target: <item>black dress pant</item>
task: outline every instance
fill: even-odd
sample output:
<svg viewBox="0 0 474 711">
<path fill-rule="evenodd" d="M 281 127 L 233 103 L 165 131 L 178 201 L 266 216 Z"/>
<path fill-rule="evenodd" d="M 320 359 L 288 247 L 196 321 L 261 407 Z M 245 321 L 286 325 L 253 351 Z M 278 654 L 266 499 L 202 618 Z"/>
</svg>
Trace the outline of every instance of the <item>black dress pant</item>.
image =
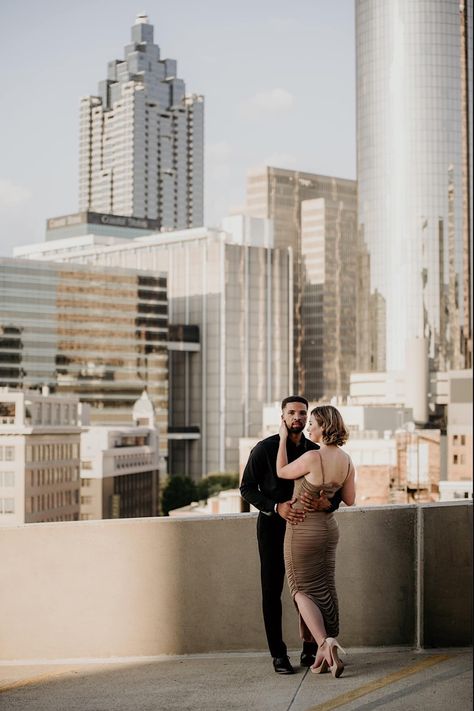
<svg viewBox="0 0 474 711">
<path fill-rule="evenodd" d="M 284 541 L 286 525 L 286 521 L 277 514 L 270 516 L 260 513 L 257 522 L 257 536 L 261 567 L 262 606 L 265 629 L 271 657 L 281 657 L 287 655 L 287 648 L 282 636 L 282 607 L 281 598 L 285 576 L 284 555 Z M 303 642 L 303 651 L 315 654 L 317 647 L 316 643 Z"/>
</svg>

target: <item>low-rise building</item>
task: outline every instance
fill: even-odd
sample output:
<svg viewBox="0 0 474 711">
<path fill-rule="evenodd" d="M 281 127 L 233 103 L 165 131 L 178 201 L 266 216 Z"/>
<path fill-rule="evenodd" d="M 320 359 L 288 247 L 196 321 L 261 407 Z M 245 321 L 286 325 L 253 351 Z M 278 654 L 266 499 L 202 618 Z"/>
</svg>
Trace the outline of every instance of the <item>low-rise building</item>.
<svg viewBox="0 0 474 711">
<path fill-rule="evenodd" d="M 442 484 L 439 496 L 444 499 L 469 497 L 472 493 L 473 417 L 472 403 L 473 405 L 472 369 L 432 372 L 427 376 L 426 391 L 428 419 L 424 428 L 416 429 L 417 433 L 426 433 L 431 428 L 441 431 L 439 449 L 440 465 L 439 480 Z M 413 400 L 411 396 L 412 382 L 407 373 L 401 372 L 391 373 L 352 373 L 351 384 L 350 407 L 341 407 L 341 412 L 349 413 L 358 408 L 366 412 L 379 412 L 381 407 L 401 414 L 397 429 L 407 420 L 401 413 L 409 411 Z M 416 421 L 414 408 L 412 419 Z"/>
<path fill-rule="evenodd" d="M 133 407 L 133 418 L 136 426 L 124 427 L 100 425 L 84 427 L 81 436 L 81 505 L 80 516 L 81 520 L 154 516 L 159 514 L 159 440 L 154 418 L 153 406 L 145 391 Z"/>
<path fill-rule="evenodd" d="M 464 490 L 466 482 L 472 482 L 473 474 L 472 464 L 473 460 L 473 412 L 472 408 L 473 398 L 472 371 L 451 371 L 449 379 L 448 401 L 447 408 L 447 480 L 451 482 L 458 482 L 462 485 L 456 488 Z"/>
<path fill-rule="evenodd" d="M 79 401 L 77 397 L 50 395 L 48 389 L 44 388 L 42 394 L 38 391 L 21 391 L 2 388 L 0 392 L 0 525 L 15 525 L 27 523 L 79 520 L 80 464 L 80 427 L 78 423 L 78 413 Z"/>
</svg>

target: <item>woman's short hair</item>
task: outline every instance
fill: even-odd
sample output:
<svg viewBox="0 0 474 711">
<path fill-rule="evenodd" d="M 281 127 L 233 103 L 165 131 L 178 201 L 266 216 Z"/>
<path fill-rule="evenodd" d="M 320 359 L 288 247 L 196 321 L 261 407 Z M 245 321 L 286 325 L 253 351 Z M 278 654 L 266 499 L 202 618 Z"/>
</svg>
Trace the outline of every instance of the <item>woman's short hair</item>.
<svg viewBox="0 0 474 711">
<path fill-rule="evenodd" d="M 339 411 L 334 406 L 328 405 L 316 406 L 310 413 L 316 419 L 323 431 L 323 443 L 341 446 L 348 440 L 349 432 Z"/>
</svg>

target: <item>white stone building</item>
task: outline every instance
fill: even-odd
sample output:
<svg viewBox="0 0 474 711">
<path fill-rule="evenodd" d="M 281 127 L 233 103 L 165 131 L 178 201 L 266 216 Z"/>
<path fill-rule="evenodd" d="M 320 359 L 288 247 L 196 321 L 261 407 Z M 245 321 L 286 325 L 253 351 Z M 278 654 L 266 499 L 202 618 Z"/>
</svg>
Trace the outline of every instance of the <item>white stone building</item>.
<svg viewBox="0 0 474 711">
<path fill-rule="evenodd" d="M 159 453 L 158 436 L 152 404 L 145 391 L 132 409 L 135 426 L 127 427 L 85 425 L 81 434 L 81 520 L 112 518 L 126 518 L 159 515 Z"/>
<path fill-rule="evenodd" d="M 51 521 L 79 520 L 80 460 L 80 427 L 78 423 L 78 397 L 49 395 L 46 388 L 44 394 L 35 391 L 14 391 L 3 387 L 0 391 L 0 525 L 13 525 Z"/>
</svg>

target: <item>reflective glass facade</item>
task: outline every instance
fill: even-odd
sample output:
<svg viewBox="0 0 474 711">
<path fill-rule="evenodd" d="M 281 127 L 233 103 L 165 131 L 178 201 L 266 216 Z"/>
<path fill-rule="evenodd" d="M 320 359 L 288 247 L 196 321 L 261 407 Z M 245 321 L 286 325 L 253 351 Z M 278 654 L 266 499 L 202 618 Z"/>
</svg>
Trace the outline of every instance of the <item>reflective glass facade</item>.
<svg viewBox="0 0 474 711">
<path fill-rule="evenodd" d="M 167 284 L 165 275 L 122 269 L 8 259 L 0 259 L 0 385 L 15 388 L 38 388 L 48 384 L 52 393 L 74 393 L 91 406 L 91 420 L 95 423 L 131 423 L 133 405 L 145 388 L 155 407 L 157 424 L 161 432 L 167 432 L 168 382 L 167 330 L 168 323 Z M 160 444 L 160 455 L 166 455 L 166 436 Z"/>
<path fill-rule="evenodd" d="M 462 51 L 462 21 L 457 0 L 356 0 L 357 64 L 357 136 L 360 233 L 367 247 L 370 264 L 370 318 L 366 342 L 374 347 L 368 358 L 372 370 L 404 370 L 406 342 L 414 338 L 426 338 L 431 369 L 439 370 L 463 368 L 469 361 L 469 346 L 463 338 L 469 318 L 471 282 L 469 244 L 471 238 L 466 203 L 470 200 L 467 167 L 472 161 L 463 132 L 466 104 L 464 90 L 472 90 L 465 77 L 472 77 L 472 35 L 467 40 L 467 52 Z M 472 0 L 466 5 L 472 22 Z M 461 71 L 467 61 L 467 75 Z"/>
<path fill-rule="evenodd" d="M 302 326 L 302 338 L 300 374 L 301 391 L 311 401 L 347 398 L 350 390 L 350 374 L 357 369 L 357 330 L 358 294 L 357 273 L 358 265 L 355 190 L 351 200 L 332 200 L 323 198 L 303 201 L 301 205 L 301 246 L 303 277 L 301 304 Z"/>
<path fill-rule="evenodd" d="M 353 281 L 353 247 L 357 234 L 355 215 L 357 204 L 356 182 L 352 180 L 266 166 L 262 171 L 250 173 L 247 180 L 246 213 L 256 217 L 270 218 L 273 222 L 275 247 L 283 248 L 292 247 L 293 254 L 293 391 L 304 392 L 309 399 L 317 400 L 321 397 L 343 396 L 348 394 L 348 372 L 355 367 L 356 345 L 353 325 L 356 318 L 356 287 Z M 323 198 L 328 208 L 323 210 L 324 216 L 304 216 L 304 202 Z M 343 283 L 353 285 L 349 309 L 342 306 L 345 298 L 340 295 L 347 290 Z M 326 273 L 315 275 L 313 268 L 327 258 Z M 322 363 L 329 350 L 330 355 L 324 369 Z M 349 340 L 344 336 L 349 328 Z"/>
</svg>

